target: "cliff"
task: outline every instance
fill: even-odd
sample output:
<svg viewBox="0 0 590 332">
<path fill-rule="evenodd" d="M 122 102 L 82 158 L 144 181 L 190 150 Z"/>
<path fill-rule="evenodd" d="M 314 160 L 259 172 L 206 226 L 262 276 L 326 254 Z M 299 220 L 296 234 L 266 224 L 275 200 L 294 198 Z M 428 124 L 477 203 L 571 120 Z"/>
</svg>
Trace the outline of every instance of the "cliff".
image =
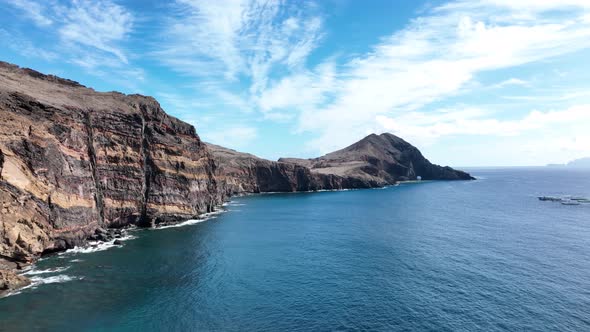
<svg viewBox="0 0 590 332">
<path fill-rule="evenodd" d="M 208 147 L 218 164 L 216 175 L 220 188 L 229 195 L 234 194 L 256 192 L 285 192 L 380 187 L 402 181 L 415 180 L 419 177 L 424 180 L 470 180 L 475 179 L 467 173 L 447 167 L 443 167 L 430 163 L 417 148 L 400 138 L 388 133 L 378 135 L 372 134 L 348 147 L 314 159 L 281 158 L 276 162 L 263 159 L 250 154 L 242 153 L 211 144 Z"/>
<path fill-rule="evenodd" d="M 281 192 L 311 191 L 353 188 L 366 188 L 375 186 L 363 180 L 352 177 L 318 173 L 305 166 L 292 163 L 278 162 L 263 159 L 250 154 L 239 152 L 211 144 L 207 145 L 217 163 L 216 178 L 219 189 L 227 196 L 248 193 Z"/>
<path fill-rule="evenodd" d="M 74 82 L 0 62 L 0 258 L 14 262 L 31 262 L 43 253 L 66 249 L 82 243 L 100 229 L 136 224 L 149 226 L 158 223 L 194 218 L 220 204 L 223 198 L 218 192 L 214 175 L 216 165 L 192 126 L 166 114 L 154 98 L 137 95 L 124 95 L 116 92 L 100 93 Z"/>
</svg>

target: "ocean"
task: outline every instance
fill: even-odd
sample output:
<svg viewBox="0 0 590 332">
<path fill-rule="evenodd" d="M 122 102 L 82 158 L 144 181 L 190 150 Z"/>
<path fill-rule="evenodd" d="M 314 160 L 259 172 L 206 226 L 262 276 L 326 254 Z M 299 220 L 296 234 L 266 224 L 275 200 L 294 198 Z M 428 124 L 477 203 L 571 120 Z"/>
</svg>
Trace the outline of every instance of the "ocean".
<svg viewBox="0 0 590 332">
<path fill-rule="evenodd" d="M 207 220 L 154 230 L 133 230 L 123 246 L 104 245 L 93 250 L 74 250 L 42 259 L 27 274 L 35 281 L 33 286 L 0 300 L 0 331 L 407 331 L 590 331 L 590 204 L 571 205 L 537 200 L 538 195 L 590 197 L 590 171 L 543 168 L 507 168 L 502 169 L 468 169 L 478 180 L 409 183 L 380 189 L 331 192 L 257 195 L 232 199 L 224 208 L 226 212 L 211 216 Z"/>
</svg>

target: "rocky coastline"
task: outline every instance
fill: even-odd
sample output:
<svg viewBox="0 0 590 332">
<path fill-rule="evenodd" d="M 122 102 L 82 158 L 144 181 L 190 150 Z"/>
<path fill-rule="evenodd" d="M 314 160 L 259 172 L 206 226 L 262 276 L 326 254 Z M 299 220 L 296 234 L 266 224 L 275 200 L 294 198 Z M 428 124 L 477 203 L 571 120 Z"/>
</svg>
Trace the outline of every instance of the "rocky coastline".
<svg viewBox="0 0 590 332">
<path fill-rule="evenodd" d="M 287 158 L 271 161 L 203 142 L 193 126 L 166 114 L 154 98 L 138 95 L 126 95 L 116 92 L 97 92 L 78 83 L 0 61 L 0 295 L 27 285 L 30 281 L 19 273 L 20 269 L 35 262 L 40 256 L 81 246 L 91 241 L 118 241 L 128 226 L 151 227 L 194 219 L 213 211 L 231 196 L 255 193 L 354 189 L 379 187 L 417 178 L 437 180 L 473 180 L 467 173 L 431 164 L 414 146 L 391 134 L 371 135 L 345 149 L 314 159 L 299 159 Z"/>
</svg>

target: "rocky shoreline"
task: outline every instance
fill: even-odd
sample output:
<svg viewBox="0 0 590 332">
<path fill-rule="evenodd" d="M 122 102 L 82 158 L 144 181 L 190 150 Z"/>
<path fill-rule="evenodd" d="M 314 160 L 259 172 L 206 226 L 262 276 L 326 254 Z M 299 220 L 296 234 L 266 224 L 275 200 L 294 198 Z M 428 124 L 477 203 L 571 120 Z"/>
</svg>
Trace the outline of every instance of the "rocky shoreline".
<svg viewBox="0 0 590 332">
<path fill-rule="evenodd" d="M 201 141 L 193 126 L 166 114 L 154 98 L 140 95 L 127 95 L 116 92 L 99 92 L 75 82 L 0 61 L 0 293 L 26 286 L 29 281 L 17 273 L 42 256 L 86 245 L 90 241 L 117 241 L 129 226 L 154 227 L 196 219 L 214 211 L 230 197 L 252 193 L 313 191 L 373 188 L 421 178 L 427 180 L 472 180 L 471 176 L 464 172 L 432 164 L 412 145 L 391 134 L 371 135 L 344 149 L 313 159 L 283 158 L 275 162 Z"/>
<path fill-rule="evenodd" d="M 30 285 L 32 281 L 26 275 L 22 275 L 34 264 L 34 261 L 25 263 L 19 262 L 15 262 L 0 258 L 0 298 L 11 294 L 12 293 Z M 132 227 L 128 227 L 112 229 L 97 228 L 94 233 L 87 237 L 82 245 L 85 248 L 90 248 L 98 246 L 105 243 L 112 243 L 112 245 L 118 246 L 123 245 L 123 239 L 128 236 L 128 231 Z M 67 250 L 67 248 L 53 252 L 47 252 L 38 258 L 45 256 L 50 255 Z"/>
</svg>

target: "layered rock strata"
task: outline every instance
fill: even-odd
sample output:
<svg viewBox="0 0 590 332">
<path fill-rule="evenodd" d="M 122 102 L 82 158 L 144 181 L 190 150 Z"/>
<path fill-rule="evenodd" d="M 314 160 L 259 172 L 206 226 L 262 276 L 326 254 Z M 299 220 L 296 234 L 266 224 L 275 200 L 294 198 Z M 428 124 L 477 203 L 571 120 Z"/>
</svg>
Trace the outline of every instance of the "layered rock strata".
<svg viewBox="0 0 590 332">
<path fill-rule="evenodd" d="M 3 260 L 24 262 L 32 261 L 43 253 L 66 249 L 81 244 L 99 228 L 120 227 L 131 224 L 146 225 L 196 218 L 202 213 L 210 211 L 223 200 L 216 187 L 214 161 L 192 126 L 166 114 L 154 98 L 137 95 L 124 95 L 116 92 L 100 93 L 74 82 L 0 62 L 0 256 Z"/>
</svg>

